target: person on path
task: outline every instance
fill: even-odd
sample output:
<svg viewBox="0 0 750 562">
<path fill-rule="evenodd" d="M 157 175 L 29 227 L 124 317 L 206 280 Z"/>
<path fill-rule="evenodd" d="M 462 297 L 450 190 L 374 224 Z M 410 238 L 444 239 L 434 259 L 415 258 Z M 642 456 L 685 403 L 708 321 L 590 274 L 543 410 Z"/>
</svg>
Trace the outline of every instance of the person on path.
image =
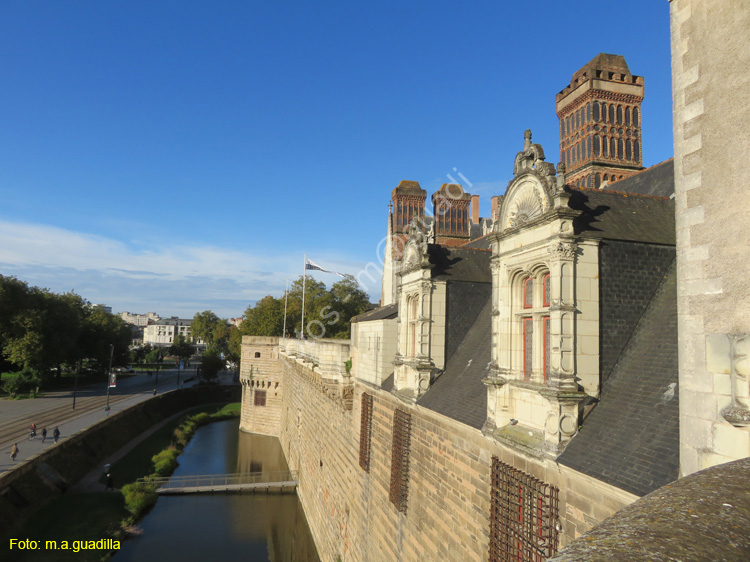
<svg viewBox="0 0 750 562">
<path fill-rule="evenodd" d="M 31 439 L 35 439 L 36 437 L 36 424 L 34 423 L 32 423 L 29 429 L 29 438 Z"/>
<path fill-rule="evenodd" d="M 11 459 L 15 461 L 17 454 L 18 456 L 19 450 L 17 443 L 14 443 L 13 447 L 12 445 L 11 454 L 10 452 Z"/>
<path fill-rule="evenodd" d="M 57 443 L 60 436 L 59 426 L 56 426 L 53 432 L 54 439 L 55 443 Z"/>
<path fill-rule="evenodd" d="M 45 442 L 47 435 L 47 429 L 45 426 L 42 430 L 42 436 L 43 438 L 42 443 L 46 443 Z"/>
<path fill-rule="evenodd" d="M 114 491 L 113 484 L 113 479 L 111 473 L 107 473 L 106 480 L 106 484 L 105 491 L 110 490 Z"/>
</svg>

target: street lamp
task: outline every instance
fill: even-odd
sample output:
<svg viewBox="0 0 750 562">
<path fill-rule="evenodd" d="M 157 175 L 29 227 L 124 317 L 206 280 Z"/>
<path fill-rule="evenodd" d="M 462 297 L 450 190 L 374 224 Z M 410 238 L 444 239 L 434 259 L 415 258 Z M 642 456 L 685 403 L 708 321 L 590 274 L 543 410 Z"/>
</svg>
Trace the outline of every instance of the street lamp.
<svg viewBox="0 0 750 562">
<path fill-rule="evenodd" d="M 110 392 L 112 373 L 112 366 L 114 346 L 113 344 L 110 344 L 110 357 L 108 374 L 107 379 L 107 397 L 105 411 L 108 416 L 110 409 L 109 402 L 110 396 Z"/>
<path fill-rule="evenodd" d="M 157 363 L 156 376 L 155 383 L 153 391 L 153 393 L 155 396 L 157 392 L 158 382 L 158 377 L 161 364 L 163 360 L 163 358 L 160 350 L 157 357 Z"/>
</svg>

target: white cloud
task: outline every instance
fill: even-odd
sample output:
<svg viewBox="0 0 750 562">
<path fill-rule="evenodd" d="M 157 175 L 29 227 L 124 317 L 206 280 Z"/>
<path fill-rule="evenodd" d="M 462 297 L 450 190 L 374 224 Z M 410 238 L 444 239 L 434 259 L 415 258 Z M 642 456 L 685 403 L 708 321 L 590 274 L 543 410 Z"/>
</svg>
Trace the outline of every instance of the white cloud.
<svg viewBox="0 0 750 562">
<path fill-rule="evenodd" d="M 268 294 L 282 296 L 287 278 L 294 279 L 301 274 L 302 258 L 297 254 L 247 252 L 211 246 L 191 246 L 177 243 L 146 247 L 142 244 L 130 244 L 101 236 L 75 232 L 54 226 L 0 221 L 0 273 L 15 276 L 31 284 L 48 288 L 55 292 L 75 291 L 90 301 L 111 305 L 115 312 L 126 310 L 137 312 L 153 311 L 163 315 L 191 316 L 196 312 L 209 309 L 224 317 L 233 317 L 243 313 L 248 304 Z M 321 249 L 317 255 L 331 259 L 325 264 L 332 268 L 346 264 L 341 270 L 354 272 L 364 265 Z"/>
</svg>

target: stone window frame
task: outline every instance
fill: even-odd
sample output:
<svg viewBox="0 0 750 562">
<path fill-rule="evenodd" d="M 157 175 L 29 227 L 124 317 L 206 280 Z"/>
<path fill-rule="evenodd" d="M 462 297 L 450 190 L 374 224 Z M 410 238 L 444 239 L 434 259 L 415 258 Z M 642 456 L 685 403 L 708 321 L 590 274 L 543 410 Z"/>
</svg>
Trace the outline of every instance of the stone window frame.
<svg viewBox="0 0 750 562">
<path fill-rule="evenodd" d="M 267 394 L 267 390 L 262 390 L 254 389 L 254 406 L 262 407 L 266 407 Z"/>
</svg>

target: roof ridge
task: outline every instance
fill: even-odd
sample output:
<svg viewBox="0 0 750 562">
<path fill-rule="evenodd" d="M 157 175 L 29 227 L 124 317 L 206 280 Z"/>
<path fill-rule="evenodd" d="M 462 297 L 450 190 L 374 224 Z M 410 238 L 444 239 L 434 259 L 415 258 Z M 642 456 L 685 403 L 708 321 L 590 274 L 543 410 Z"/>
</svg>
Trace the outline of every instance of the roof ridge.
<svg viewBox="0 0 750 562">
<path fill-rule="evenodd" d="M 634 197 L 649 198 L 659 200 L 673 200 L 669 197 L 652 195 L 633 192 L 605 189 L 601 189 L 582 187 L 572 185 L 568 187 L 584 192 L 605 193 L 610 193 L 624 196 L 625 197 Z"/>
<path fill-rule="evenodd" d="M 667 159 L 652 165 L 644 168 L 629 176 L 611 183 L 612 184 L 621 182 L 625 181 L 642 173 L 645 172 L 674 160 L 674 156 Z"/>
</svg>

